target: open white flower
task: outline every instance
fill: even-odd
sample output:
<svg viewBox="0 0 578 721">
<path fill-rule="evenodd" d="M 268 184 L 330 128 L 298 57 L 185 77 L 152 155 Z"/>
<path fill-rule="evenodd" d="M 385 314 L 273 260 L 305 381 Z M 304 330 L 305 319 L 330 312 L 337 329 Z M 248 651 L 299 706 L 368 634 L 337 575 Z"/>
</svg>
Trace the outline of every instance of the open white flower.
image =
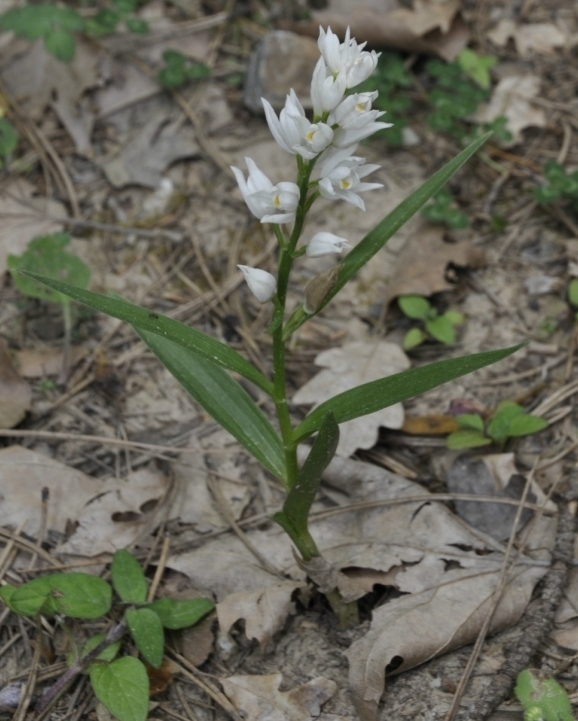
<svg viewBox="0 0 578 721">
<path fill-rule="evenodd" d="M 308 243 L 306 250 L 307 257 L 319 257 L 334 253 L 340 253 L 344 250 L 352 247 L 345 238 L 340 237 L 332 233 L 324 231 L 320 231 L 315 234 Z"/>
<path fill-rule="evenodd" d="M 336 124 L 341 128 L 358 128 L 363 127 L 373 122 L 385 114 L 385 111 L 372 110 L 372 104 L 379 94 L 376 90 L 372 92 L 356 93 L 348 96 L 335 107 L 328 117 L 327 123 L 332 126 Z"/>
<path fill-rule="evenodd" d="M 312 123 L 306 118 L 304 110 L 292 88 L 287 96 L 285 106 L 278 117 L 269 102 L 263 97 L 262 102 L 269 128 L 273 136 L 282 149 L 292 154 L 299 155 L 307 160 L 311 160 L 328 147 L 332 142 L 334 133 L 331 127 L 325 123 Z"/>
<path fill-rule="evenodd" d="M 365 210 L 364 201 L 359 197 L 359 193 L 383 187 L 381 183 L 369 183 L 361 182 L 361 179 L 378 169 L 380 165 L 366 164 L 364 158 L 349 155 L 352 150 L 352 146 L 341 150 L 334 150 L 326 156 L 319 170 L 320 174 L 319 189 L 321 195 L 325 198 L 331 200 L 343 200 Z"/>
<path fill-rule="evenodd" d="M 265 303 L 271 300 L 276 293 L 277 283 L 275 277 L 271 274 L 264 270 L 243 265 L 236 266 L 241 270 L 248 285 L 250 290 L 260 303 Z"/>
<path fill-rule="evenodd" d="M 300 193 L 298 186 L 291 182 L 284 182 L 274 185 L 264 173 L 260 170 L 252 159 L 245 158 L 249 172 L 247 180 L 240 169 L 231 166 L 244 200 L 254 216 L 260 219 L 262 223 L 268 222 L 279 224 L 289 223 L 294 220 L 297 206 L 299 201 Z"/>
<path fill-rule="evenodd" d="M 356 144 L 380 130 L 392 127 L 393 123 L 377 122 L 371 120 L 355 127 L 353 124 L 347 127 L 340 127 L 335 130 L 332 145 L 337 148 L 342 149 Z M 379 111 L 370 111 L 369 115 Z"/>
<path fill-rule="evenodd" d="M 335 75 L 342 74 L 346 77 L 346 85 L 348 89 L 356 86 L 368 78 L 376 68 L 379 56 L 375 51 L 368 52 L 363 50 L 366 43 L 359 45 L 355 39 L 350 38 L 350 30 L 348 26 L 343 44 L 339 42 L 339 37 L 332 32 L 329 26 L 326 32 L 321 26 L 318 42 L 318 46 L 323 58 L 331 73 Z"/>
<path fill-rule="evenodd" d="M 311 85 L 311 98 L 314 112 L 316 116 L 322 115 L 324 112 L 332 110 L 341 103 L 346 89 L 346 78 L 344 74 L 340 73 L 336 75 L 330 72 L 323 58 L 324 57 L 320 57 L 314 70 Z M 334 123 L 328 121 L 329 126 Z"/>
</svg>

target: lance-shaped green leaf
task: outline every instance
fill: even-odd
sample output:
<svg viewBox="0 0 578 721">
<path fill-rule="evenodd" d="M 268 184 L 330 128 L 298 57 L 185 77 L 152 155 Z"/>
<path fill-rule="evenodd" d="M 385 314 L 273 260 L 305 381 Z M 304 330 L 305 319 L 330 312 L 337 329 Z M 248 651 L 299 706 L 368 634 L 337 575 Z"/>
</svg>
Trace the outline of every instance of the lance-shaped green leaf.
<svg viewBox="0 0 578 721">
<path fill-rule="evenodd" d="M 114 589 L 125 603 L 145 603 L 147 594 L 147 584 L 146 579 L 140 565 L 131 553 L 124 549 L 120 549 L 115 552 L 111 566 L 111 576 Z"/>
<path fill-rule="evenodd" d="M 520 348 L 522 344 L 504 349 L 485 352 L 448 360 L 440 361 L 424 367 L 412 369 L 381 379 L 364 384 L 342 393 L 323 403 L 311 412 L 294 431 L 294 441 L 298 443 L 319 429 L 327 413 L 332 411 L 338 424 L 371 413 L 421 394 L 449 381 L 496 362 L 510 355 Z"/>
<path fill-rule="evenodd" d="M 239 441 L 257 460 L 277 477 L 283 480 L 286 476 L 284 451 L 281 439 L 267 418 L 245 390 L 223 370 L 199 355 L 165 338 L 150 332 L 135 328 L 137 333 L 163 364 L 201 406 L 225 429 Z"/>
<path fill-rule="evenodd" d="M 328 412 L 324 419 L 308 456 L 298 474 L 297 480 L 289 492 L 285 501 L 281 512 L 274 514 L 273 519 L 292 535 L 299 536 L 307 533 L 309 513 L 318 489 L 323 472 L 335 454 L 339 439 L 339 428 L 332 413 Z"/>
<path fill-rule="evenodd" d="M 90 307 L 127 322 L 134 327 L 168 339 L 192 351 L 222 368 L 239 373 L 270 395 L 273 387 L 272 383 L 254 366 L 235 351 L 219 341 L 178 321 L 156 313 L 121 299 L 107 297 L 60 281 L 33 273 L 27 272 L 25 274 Z"/>
<path fill-rule="evenodd" d="M 145 666 L 140 660 L 130 656 L 125 656 L 109 664 L 97 663 L 90 666 L 89 673 L 92 687 L 97 698 L 119 721 L 146 721 L 149 707 L 149 681 Z"/>
<path fill-rule="evenodd" d="M 159 617 L 151 608 L 144 607 L 136 609 L 127 609 L 125 616 L 130 633 L 138 649 L 149 664 L 155 668 L 159 668 L 163 662 L 164 640 L 164 633 L 163 626 Z"/>
<path fill-rule="evenodd" d="M 286 339 L 308 319 L 324 308 L 341 289 L 385 244 L 393 236 L 459 169 L 489 138 L 493 133 L 489 132 L 473 142 L 432 176 L 391 212 L 351 251 L 339 263 L 340 271 L 333 285 L 313 314 L 307 314 L 301 305 L 297 308 L 287 322 L 284 333 Z"/>
</svg>

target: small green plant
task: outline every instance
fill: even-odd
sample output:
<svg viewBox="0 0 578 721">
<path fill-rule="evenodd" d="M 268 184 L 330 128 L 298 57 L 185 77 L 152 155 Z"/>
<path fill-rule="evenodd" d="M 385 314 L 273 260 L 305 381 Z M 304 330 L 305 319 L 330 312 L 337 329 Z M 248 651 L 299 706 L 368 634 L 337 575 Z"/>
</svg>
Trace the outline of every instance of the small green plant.
<svg viewBox="0 0 578 721">
<path fill-rule="evenodd" d="M 562 199 L 569 199 L 572 203 L 573 207 L 578 211 L 578 170 L 568 174 L 562 165 L 554 161 L 548 161 L 543 168 L 543 174 L 548 183 L 540 186 L 534 189 L 534 193 L 535 197 L 539 202 L 547 204 Z"/>
<path fill-rule="evenodd" d="M 146 663 L 154 668 L 160 668 L 164 655 L 164 629 L 180 629 L 192 626 L 214 609 L 214 603 L 209 599 L 177 600 L 165 598 L 147 602 L 147 580 L 138 562 L 127 550 L 119 550 L 114 555 L 111 568 L 112 585 L 98 577 L 83 573 L 56 573 L 34 579 L 20 586 L 5 585 L 0 588 L 0 597 L 15 614 L 28 617 L 47 615 L 63 618 L 93 620 L 111 614 L 112 619 L 122 615 L 122 620 L 109 627 L 109 631 L 90 637 L 81 648 L 69 654 L 67 658 L 69 669 L 41 697 L 35 710 L 37 715 L 45 710 L 67 685 L 81 673 L 87 673 L 96 697 L 120 721 L 146 721 L 149 705 L 149 682 L 146 665 L 132 654 L 119 656 L 122 638 L 128 633 Z M 113 606 L 113 589 L 120 598 Z"/>
<path fill-rule="evenodd" d="M 555 680 L 551 678 L 543 678 L 535 671 L 526 668 L 518 676 L 514 691 L 516 696 L 525 709 L 524 714 L 525 721 L 573 721 L 574 717 L 568 695 L 564 688 Z"/>
<path fill-rule="evenodd" d="M 23 275 L 21 271 L 40 273 L 56 280 L 71 281 L 83 288 L 87 287 L 90 277 L 90 271 L 84 262 L 75 255 L 64 250 L 70 242 L 70 235 L 63 233 L 57 233 L 38 237 L 30 242 L 27 249 L 21 256 L 9 255 L 7 261 L 8 268 L 15 284 L 21 292 L 30 297 L 61 304 L 64 318 L 64 353 L 62 379 L 66 376 L 68 357 L 73 325 L 72 310 L 72 300 L 69 296 L 38 282 L 29 276 Z"/>
<path fill-rule="evenodd" d="M 575 308 L 578 308 L 578 279 L 574 277 L 570 282 L 568 286 L 567 294 L 569 303 Z M 578 321 L 578 311 L 576 311 L 575 316 L 576 323 Z"/>
<path fill-rule="evenodd" d="M 466 228 L 469 223 L 469 219 L 466 213 L 455 207 L 455 201 L 450 191 L 444 188 L 434 196 L 433 202 L 423 208 L 422 215 L 433 222 L 443 223 L 451 228 L 460 229 Z"/>
<path fill-rule="evenodd" d="M 86 20 L 73 8 L 63 7 L 48 3 L 15 7 L 0 15 L 0 29 L 13 32 L 18 36 L 32 41 L 42 37 L 47 51 L 62 62 L 71 62 L 75 52 L 75 41 L 74 34 L 84 32 L 94 35 L 101 35 L 114 32 L 119 22 L 124 21 L 126 27 L 130 32 L 143 33 L 148 31 L 148 25 L 145 21 L 130 16 L 138 8 L 138 0 L 111 0 L 112 9 L 103 9 L 93 17 Z"/>
<path fill-rule="evenodd" d="M 489 89 L 491 85 L 491 80 L 489 70 L 497 64 L 498 60 L 497 56 L 480 56 L 474 51 L 468 48 L 464 48 L 458 56 L 457 62 L 463 73 L 473 80 L 478 86 L 485 90 Z"/>
<path fill-rule="evenodd" d="M 398 297 L 398 304 L 405 316 L 411 319 L 422 321 L 424 329 L 413 327 L 405 335 L 402 346 L 406 350 L 410 350 L 418 346 L 428 338 L 432 338 L 444 344 L 453 344 L 455 340 L 455 327 L 464 322 L 465 318 L 460 312 L 450 310 L 440 314 L 430 303 L 426 298 L 416 295 L 407 295 Z"/>
<path fill-rule="evenodd" d="M 18 134 L 15 128 L 9 120 L 5 117 L 0 116 L 0 159 L 0 168 L 9 165 L 11 157 L 17 146 L 18 142 Z"/>
<path fill-rule="evenodd" d="M 210 68 L 202 63 L 195 62 L 185 57 L 182 53 L 172 50 L 168 50 L 163 53 L 163 58 L 165 65 L 158 73 L 158 81 L 164 87 L 171 89 L 175 89 L 185 84 L 190 81 L 204 79 L 210 75 Z"/>
<path fill-rule="evenodd" d="M 456 421 L 461 428 L 448 436 L 447 443 L 448 448 L 455 449 L 470 448 L 484 446 L 493 443 L 503 446 L 509 438 L 529 435 L 544 429 L 549 424 L 543 418 L 526 413 L 521 406 L 511 401 L 503 401 L 497 407 L 495 412 L 487 423 L 481 415 L 477 413 L 462 414 L 456 417 Z"/>
</svg>

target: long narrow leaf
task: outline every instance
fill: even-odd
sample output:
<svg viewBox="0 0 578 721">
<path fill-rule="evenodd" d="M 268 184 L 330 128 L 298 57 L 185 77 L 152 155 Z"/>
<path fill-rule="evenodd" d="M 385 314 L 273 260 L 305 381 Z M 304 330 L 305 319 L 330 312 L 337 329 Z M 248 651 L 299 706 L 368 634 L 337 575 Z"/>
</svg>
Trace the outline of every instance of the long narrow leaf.
<svg viewBox="0 0 578 721">
<path fill-rule="evenodd" d="M 493 133 L 489 132 L 473 142 L 426 181 L 382 220 L 352 251 L 347 254 L 340 264 L 340 271 L 337 279 L 323 301 L 317 309 L 316 313 L 323 309 L 341 289 L 385 244 L 459 169 L 489 138 Z M 300 305 L 288 320 L 283 336 L 287 338 L 309 318 L 315 314 L 307 314 Z"/>
<path fill-rule="evenodd" d="M 136 332 L 162 363 L 193 397 L 217 422 L 237 439 L 257 460 L 277 477 L 284 480 L 286 476 L 283 445 L 280 438 L 267 418 L 244 389 L 223 370 L 210 361 L 176 343 L 151 332 L 135 327 Z"/>
<path fill-rule="evenodd" d="M 273 385 L 260 371 L 237 352 L 215 339 L 178 321 L 156 313 L 121 299 L 107 297 L 66 283 L 29 272 L 23 273 L 86 305 L 114 317 L 127 322 L 134 327 L 162 336 L 190 350 L 225 369 L 239 373 L 270 395 Z"/>
<path fill-rule="evenodd" d="M 523 344 L 508 348 L 485 352 L 448 360 L 440 361 L 424 367 L 412 369 L 365 384 L 344 392 L 323 403 L 310 413 L 294 431 L 294 442 L 299 442 L 319 429 L 327 414 L 332 411 L 338 424 L 368 414 L 421 394 L 449 381 L 496 362 L 510 355 L 520 348 Z"/>
</svg>

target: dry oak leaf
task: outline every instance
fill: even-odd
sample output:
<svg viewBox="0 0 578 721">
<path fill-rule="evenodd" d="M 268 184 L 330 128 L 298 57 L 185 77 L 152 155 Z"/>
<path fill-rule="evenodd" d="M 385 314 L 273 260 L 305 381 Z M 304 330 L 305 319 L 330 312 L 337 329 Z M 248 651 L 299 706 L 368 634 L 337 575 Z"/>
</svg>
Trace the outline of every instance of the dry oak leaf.
<svg viewBox="0 0 578 721">
<path fill-rule="evenodd" d="M 392 279 L 387 288 L 385 302 L 387 306 L 396 296 L 413 294 L 425 296 L 452 289 L 454 285 L 448 280 L 448 268 L 451 266 L 477 268 L 484 264 L 484 252 L 467 241 L 452 243 L 444 242 L 443 231 L 437 228 L 428 228 L 424 225 L 420 231 L 406 243 L 400 255 Z"/>
<path fill-rule="evenodd" d="M 539 95 L 541 81 L 537 75 L 527 75 L 513 75 L 503 78 L 494 89 L 489 102 L 479 106 L 472 117 L 475 122 L 482 123 L 490 123 L 498 117 L 507 117 L 507 128 L 512 134 L 512 140 L 501 143 L 508 148 L 522 141 L 522 130 L 528 127 L 546 127 L 546 116 L 543 109 L 532 106 L 532 99 Z"/>
<path fill-rule="evenodd" d="M 487 34 L 489 39 L 497 46 L 505 46 L 510 38 L 514 39 L 518 51 L 523 58 L 530 57 L 533 53 L 542 54 L 552 54 L 556 48 L 566 46 L 566 38 L 560 29 L 551 23 L 537 23 L 518 25 L 512 20 L 503 18 L 496 27 Z"/>
<path fill-rule="evenodd" d="M 337 348 L 330 349 L 319 354 L 314 363 L 325 368 L 293 395 L 293 402 L 297 404 L 315 404 L 314 408 L 335 395 L 361 385 L 405 370 L 410 367 L 410 362 L 403 350 L 397 345 L 383 341 L 356 341 Z M 376 443 L 380 426 L 396 429 L 402 426 L 404 418 L 403 404 L 399 403 L 370 414 L 340 424 L 340 437 L 337 454 L 345 457 L 349 456 L 359 448 L 369 449 Z"/>
<path fill-rule="evenodd" d="M 364 7 L 362 3 L 347 3 L 341 7 L 334 6 L 327 10 L 312 13 L 311 20 L 306 23 L 297 23 L 290 27 L 296 32 L 317 37 L 320 25 L 324 27 L 331 26 L 332 30 L 342 37 L 349 26 L 352 34 L 359 42 L 365 41 L 374 46 L 385 46 L 394 47 L 413 52 L 436 54 L 448 61 L 454 60 L 469 41 L 469 30 L 460 15 L 461 0 L 448 0 L 444 2 L 433 0 L 414 0 L 413 8 L 404 7 L 396 0 L 384 0 L 383 2 Z"/>
<path fill-rule="evenodd" d="M 229 677 L 221 681 L 225 693 L 246 721 L 310 721 L 314 719 L 325 721 L 344 717 L 327 716 L 321 712 L 322 705 L 335 695 L 338 686 L 335 682 L 323 677 L 316 678 L 287 692 L 278 691 L 283 679 L 281 672 L 264 676 L 252 675 L 241 675 Z"/>
<path fill-rule="evenodd" d="M 0 428 L 6 429 L 12 428 L 22 421 L 31 405 L 32 392 L 28 383 L 24 381 L 14 367 L 4 339 L 0 337 Z"/>
<path fill-rule="evenodd" d="M 369 632 L 361 639 L 353 643 L 346 653 L 350 666 L 350 682 L 361 721 L 377 721 L 379 702 L 385 686 L 385 669 L 395 659 L 397 673 L 414 667 L 436 656 L 471 642 L 475 639 L 491 607 L 500 572 L 471 573 L 471 569 L 464 570 L 460 577 L 418 593 L 398 598 L 374 610 Z M 489 628 L 493 633 L 513 625 L 519 620 L 531 597 L 534 586 L 547 570 L 542 567 L 518 567 L 511 574 Z"/>
</svg>

